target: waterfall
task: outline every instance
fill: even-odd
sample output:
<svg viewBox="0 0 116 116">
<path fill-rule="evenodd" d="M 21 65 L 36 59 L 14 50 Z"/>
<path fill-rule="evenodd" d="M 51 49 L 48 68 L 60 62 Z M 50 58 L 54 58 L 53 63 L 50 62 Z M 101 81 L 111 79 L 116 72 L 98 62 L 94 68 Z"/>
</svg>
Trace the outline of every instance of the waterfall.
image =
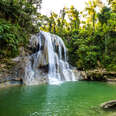
<svg viewBox="0 0 116 116">
<path fill-rule="evenodd" d="M 53 84 L 57 84 L 61 83 L 65 81 L 74 81 L 78 80 L 76 76 L 75 78 L 75 74 L 74 71 L 70 69 L 69 63 L 67 61 L 67 57 L 66 52 L 67 54 L 67 49 L 64 44 L 63 40 L 58 36 L 50 33 L 41 31 L 41 32 L 36 35 L 33 35 L 31 38 L 30 42 L 31 46 L 32 46 L 37 50 L 32 55 L 28 57 L 28 61 L 25 68 L 25 72 L 24 83 L 29 85 L 34 84 L 38 84 L 40 81 L 41 80 L 47 79 L 48 83 Z"/>
</svg>

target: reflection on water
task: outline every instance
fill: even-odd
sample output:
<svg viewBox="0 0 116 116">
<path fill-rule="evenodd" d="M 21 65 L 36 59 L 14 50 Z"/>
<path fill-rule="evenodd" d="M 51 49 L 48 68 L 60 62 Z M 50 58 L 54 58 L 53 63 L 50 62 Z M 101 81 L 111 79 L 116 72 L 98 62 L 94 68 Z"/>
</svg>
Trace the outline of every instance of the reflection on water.
<svg viewBox="0 0 116 116">
<path fill-rule="evenodd" d="M 50 85 L 32 86 L 26 86 L 14 87 L 2 89 L 0 91 L 0 116 L 115 116 L 116 112 L 114 111 L 110 111 L 106 112 L 99 108 L 100 104 L 106 101 L 111 100 L 116 98 L 116 85 L 110 85 L 106 83 L 90 82 L 67 82 L 69 83 L 65 83 L 58 86 L 54 85 Z"/>
</svg>

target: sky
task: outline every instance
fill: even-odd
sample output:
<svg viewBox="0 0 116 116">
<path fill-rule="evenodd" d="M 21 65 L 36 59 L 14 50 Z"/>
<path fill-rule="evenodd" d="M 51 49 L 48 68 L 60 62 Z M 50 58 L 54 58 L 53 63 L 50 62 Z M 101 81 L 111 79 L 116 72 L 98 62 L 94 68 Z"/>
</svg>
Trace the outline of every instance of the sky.
<svg viewBox="0 0 116 116">
<path fill-rule="evenodd" d="M 75 8 L 77 8 L 78 11 L 83 11 L 85 7 L 85 2 L 89 1 L 87 0 L 43 0 L 42 3 L 41 13 L 45 15 L 48 15 L 49 17 L 50 12 L 52 12 L 59 13 L 62 8 L 63 10 L 64 6 L 69 8 L 72 4 Z M 106 3 L 106 0 L 102 0 L 103 3 Z"/>
</svg>

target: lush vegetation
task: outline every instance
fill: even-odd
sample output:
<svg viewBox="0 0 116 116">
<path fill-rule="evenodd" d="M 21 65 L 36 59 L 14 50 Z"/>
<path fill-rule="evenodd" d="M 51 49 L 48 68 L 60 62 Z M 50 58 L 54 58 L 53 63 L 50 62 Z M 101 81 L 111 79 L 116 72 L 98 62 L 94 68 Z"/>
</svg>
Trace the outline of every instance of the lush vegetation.
<svg viewBox="0 0 116 116">
<path fill-rule="evenodd" d="M 41 0 L 37 1 L 33 0 L 28 1 L 26 0 L 0 0 L 0 58 L 9 57 L 13 57 L 18 55 L 18 50 L 20 46 L 26 46 L 26 45 L 28 42 L 30 34 L 34 33 L 39 31 L 37 25 L 33 25 L 36 23 L 36 17 L 40 14 L 37 11 L 38 7 L 40 7 Z M 36 7 L 34 7 L 34 4 L 36 4 Z"/>
<path fill-rule="evenodd" d="M 114 0 L 108 0 L 109 6 L 105 6 L 100 0 L 90 0 L 86 3 L 86 7 L 84 12 L 80 12 L 75 8 L 72 6 L 69 8 L 63 8 L 59 14 L 52 12 L 50 17 L 41 14 L 37 12 L 37 9 L 40 8 L 41 0 L 0 0 L 0 58 L 9 57 L 13 57 L 18 55 L 18 50 L 20 46 L 26 46 L 28 42 L 30 35 L 39 31 L 39 29 L 53 33 L 58 35 L 62 37 L 64 41 L 67 46 L 69 55 L 69 59 L 70 63 L 78 68 L 78 69 L 83 70 L 91 69 L 96 68 L 104 68 L 108 70 L 116 70 L 116 1 Z M 98 9 L 100 10 L 95 10 Z"/>
<path fill-rule="evenodd" d="M 94 0 L 90 1 L 90 0 L 86 3 L 86 6 L 85 11 L 81 12 L 77 11 L 77 9 L 72 6 L 69 8 L 63 8 L 60 13 L 60 15 L 57 14 L 53 12 L 50 17 L 44 16 L 42 16 L 42 19 L 40 23 L 41 24 L 41 29 L 58 35 L 62 37 L 64 40 L 68 48 L 69 54 L 69 60 L 71 64 L 76 66 L 79 69 L 84 70 L 96 68 L 104 68 L 108 70 L 116 70 L 116 2 L 115 0 L 107 1 L 109 2 L 109 6 L 105 6 L 100 0 Z M 96 9 L 100 9 L 97 12 Z"/>
</svg>

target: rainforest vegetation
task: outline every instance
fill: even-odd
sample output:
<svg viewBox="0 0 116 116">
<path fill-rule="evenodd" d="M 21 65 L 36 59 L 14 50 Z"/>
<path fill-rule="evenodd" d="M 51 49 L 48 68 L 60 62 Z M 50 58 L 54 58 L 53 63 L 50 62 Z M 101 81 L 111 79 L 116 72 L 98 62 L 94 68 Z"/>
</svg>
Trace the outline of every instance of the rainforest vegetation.
<svg viewBox="0 0 116 116">
<path fill-rule="evenodd" d="M 46 16 L 41 14 L 39 11 L 40 10 L 42 1 L 40 0 L 0 0 L 0 60 L 1 60 L 5 58 L 11 58 L 15 57 L 19 55 L 19 47 L 24 46 L 26 50 L 31 34 L 38 33 L 40 29 L 41 30 L 53 33 L 58 35 L 63 38 L 64 41 L 68 49 L 69 62 L 78 69 L 81 70 L 95 69 L 99 67 L 108 70 L 112 70 L 116 71 L 116 1 L 114 0 L 107 0 L 108 4 L 108 5 L 105 6 L 100 0 L 89 0 L 86 2 L 86 6 L 84 10 L 85 11 L 78 11 L 73 5 L 69 8 L 64 7 L 60 12 L 61 13 L 57 14 L 53 12 L 51 12 L 50 16 Z"/>
</svg>

